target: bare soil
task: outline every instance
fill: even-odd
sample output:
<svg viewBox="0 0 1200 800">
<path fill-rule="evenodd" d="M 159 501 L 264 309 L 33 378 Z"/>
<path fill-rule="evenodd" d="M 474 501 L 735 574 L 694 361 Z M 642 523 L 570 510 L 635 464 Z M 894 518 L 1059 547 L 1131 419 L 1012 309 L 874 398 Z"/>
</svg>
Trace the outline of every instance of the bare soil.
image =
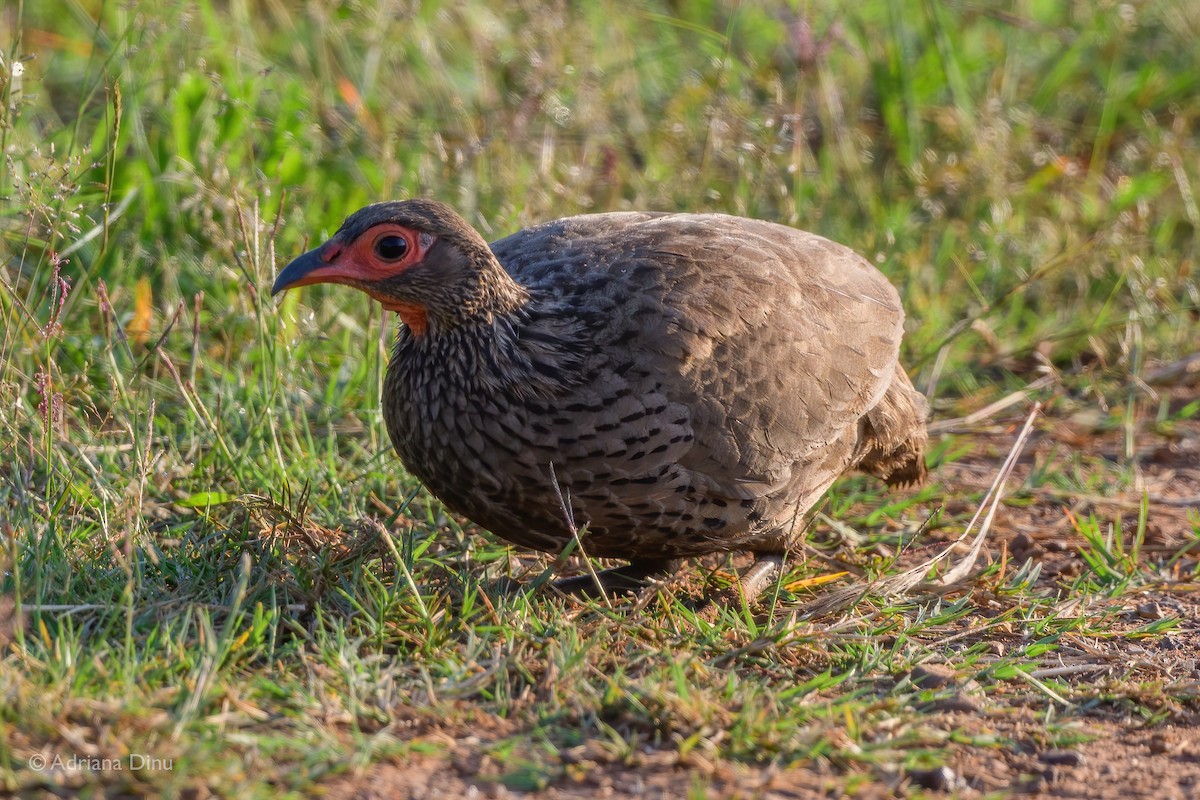
<svg viewBox="0 0 1200 800">
<path fill-rule="evenodd" d="M 1090 800 L 1131 800 L 1135 798 L 1190 800 L 1200 796 L 1200 737 L 1195 728 L 1200 719 L 1193 715 L 1169 724 L 1146 727 L 1131 721 L 1079 720 L 1077 733 L 1093 740 L 1065 749 L 1039 746 L 1044 723 L 1038 715 L 1023 712 L 1001 720 L 956 711 L 942 716 L 941 724 L 961 734 L 986 731 L 1020 743 L 1014 747 L 979 748 L 957 747 L 946 768 L 890 774 L 818 763 L 782 768 L 756 768 L 739 764 L 680 763 L 675 754 L 649 752 L 630 764 L 575 763 L 564 766 L 562 779 L 539 791 L 514 789 L 502 782 L 500 767 L 481 755 L 469 736 L 458 740 L 445 734 L 429 740 L 451 748 L 453 757 L 421 755 L 401 763 L 377 763 L 360 774 L 339 777 L 326 785 L 324 797 L 359 800 L 522 797 L 556 800 L 583 798 L 679 798 L 702 786 L 709 796 L 799 800 L 848 796 L 864 798 L 902 797 L 920 791 L 929 796 L 972 798 L 1004 796 Z"/>
</svg>

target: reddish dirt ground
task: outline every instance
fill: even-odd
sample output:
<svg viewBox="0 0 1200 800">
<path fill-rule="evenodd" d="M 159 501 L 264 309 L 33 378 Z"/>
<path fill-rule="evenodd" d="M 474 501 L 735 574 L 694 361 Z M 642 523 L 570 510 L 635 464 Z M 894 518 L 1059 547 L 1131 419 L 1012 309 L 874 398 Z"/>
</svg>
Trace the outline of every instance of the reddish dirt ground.
<svg viewBox="0 0 1200 800">
<path fill-rule="evenodd" d="M 1029 743 L 1023 750 L 959 748 L 942 769 L 888 775 L 875 771 L 847 771 L 823 763 L 784 769 L 758 769 L 736 764 L 680 764 L 671 753 L 648 753 L 637 763 L 622 765 L 580 765 L 550 787 L 532 793 L 509 788 L 490 773 L 497 767 L 474 754 L 470 744 L 443 742 L 455 749 L 453 758 L 422 756 L 400 763 L 378 763 L 359 775 L 344 776 L 327 784 L 325 797 L 352 800 L 537 797 L 541 800 L 575 800 L 579 798 L 679 798 L 702 786 L 710 797 L 751 797 L 769 800 L 802 800 L 849 796 L 868 798 L 902 797 L 919 791 L 928 796 L 975 798 L 994 796 L 1091 800 L 1128 800 L 1138 798 L 1189 800 L 1200 796 L 1200 741 L 1194 717 L 1150 728 L 1125 723 L 1096 721 L 1080 725 L 1080 733 L 1098 738 L 1067 749 L 1041 748 L 1035 744 L 1045 726 L 1034 714 L 1024 714 L 1001 723 L 1005 735 Z M 997 728 L 973 715 L 955 713 L 944 716 L 944 723 L 962 731 Z"/>
</svg>

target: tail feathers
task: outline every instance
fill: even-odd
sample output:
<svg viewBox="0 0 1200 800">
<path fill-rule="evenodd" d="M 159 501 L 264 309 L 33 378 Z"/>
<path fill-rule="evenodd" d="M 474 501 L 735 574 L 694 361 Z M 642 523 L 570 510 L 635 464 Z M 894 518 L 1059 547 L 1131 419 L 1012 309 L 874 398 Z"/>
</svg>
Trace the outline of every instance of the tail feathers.
<svg viewBox="0 0 1200 800">
<path fill-rule="evenodd" d="M 860 424 L 860 444 L 863 454 L 857 466 L 859 470 L 880 478 L 890 487 L 901 487 L 923 483 L 927 473 L 924 456 L 928 438 L 926 427 L 928 405 L 923 395 L 916 391 L 904 370 L 898 364 L 891 384 L 879 403 L 868 412 Z"/>
</svg>

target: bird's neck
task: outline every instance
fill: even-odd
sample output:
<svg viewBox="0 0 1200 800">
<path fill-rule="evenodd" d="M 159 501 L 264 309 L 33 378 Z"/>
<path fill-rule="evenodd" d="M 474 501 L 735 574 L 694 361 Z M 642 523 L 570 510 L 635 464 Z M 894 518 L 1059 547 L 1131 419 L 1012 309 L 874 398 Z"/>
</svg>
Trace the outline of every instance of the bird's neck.
<svg viewBox="0 0 1200 800">
<path fill-rule="evenodd" d="M 473 290 L 464 305 L 464 310 L 477 314 L 483 314 L 486 318 L 512 314 L 529 302 L 530 292 L 512 277 L 489 250 L 486 259 L 482 261 L 476 274 L 477 279 L 472 286 Z"/>
<path fill-rule="evenodd" d="M 438 288 L 429 289 L 432 301 L 422 308 L 415 325 L 409 324 L 415 334 L 421 335 L 428 331 L 431 335 L 448 334 L 457 331 L 490 327 L 494 320 L 508 317 L 520 311 L 530 300 L 530 292 L 512 277 L 496 259 L 488 248 L 471 256 L 472 265 L 456 282 L 452 291 L 437 297 Z M 411 315 L 411 309 L 398 309 L 407 324 Z"/>
<path fill-rule="evenodd" d="M 449 390 L 453 387 L 482 397 L 497 391 L 515 396 L 547 396 L 555 394 L 583 379 L 582 365 L 590 353 L 587 316 L 569 313 L 540 295 L 533 295 L 509 277 L 514 292 L 489 297 L 492 303 L 488 311 L 443 327 L 431 316 L 427 333 L 419 334 L 414 329 L 401 330 L 392 366 L 399 372 L 415 369 L 425 374 L 420 383 Z M 508 309 L 500 312 L 501 302 L 508 304 Z"/>
</svg>

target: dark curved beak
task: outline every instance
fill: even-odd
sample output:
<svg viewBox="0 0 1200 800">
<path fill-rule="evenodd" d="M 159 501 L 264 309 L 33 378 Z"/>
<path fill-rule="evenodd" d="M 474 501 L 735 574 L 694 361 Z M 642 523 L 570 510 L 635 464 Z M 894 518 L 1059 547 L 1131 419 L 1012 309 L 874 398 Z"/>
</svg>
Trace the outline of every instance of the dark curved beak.
<svg viewBox="0 0 1200 800">
<path fill-rule="evenodd" d="M 322 246 L 307 252 L 290 262 L 278 275 L 272 287 L 271 294 L 275 295 L 288 288 L 313 283 L 320 282 L 322 278 L 320 271 L 331 266 L 329 261 L 323 255 L 328 249 L 326 245 Z"/>
</svg>

